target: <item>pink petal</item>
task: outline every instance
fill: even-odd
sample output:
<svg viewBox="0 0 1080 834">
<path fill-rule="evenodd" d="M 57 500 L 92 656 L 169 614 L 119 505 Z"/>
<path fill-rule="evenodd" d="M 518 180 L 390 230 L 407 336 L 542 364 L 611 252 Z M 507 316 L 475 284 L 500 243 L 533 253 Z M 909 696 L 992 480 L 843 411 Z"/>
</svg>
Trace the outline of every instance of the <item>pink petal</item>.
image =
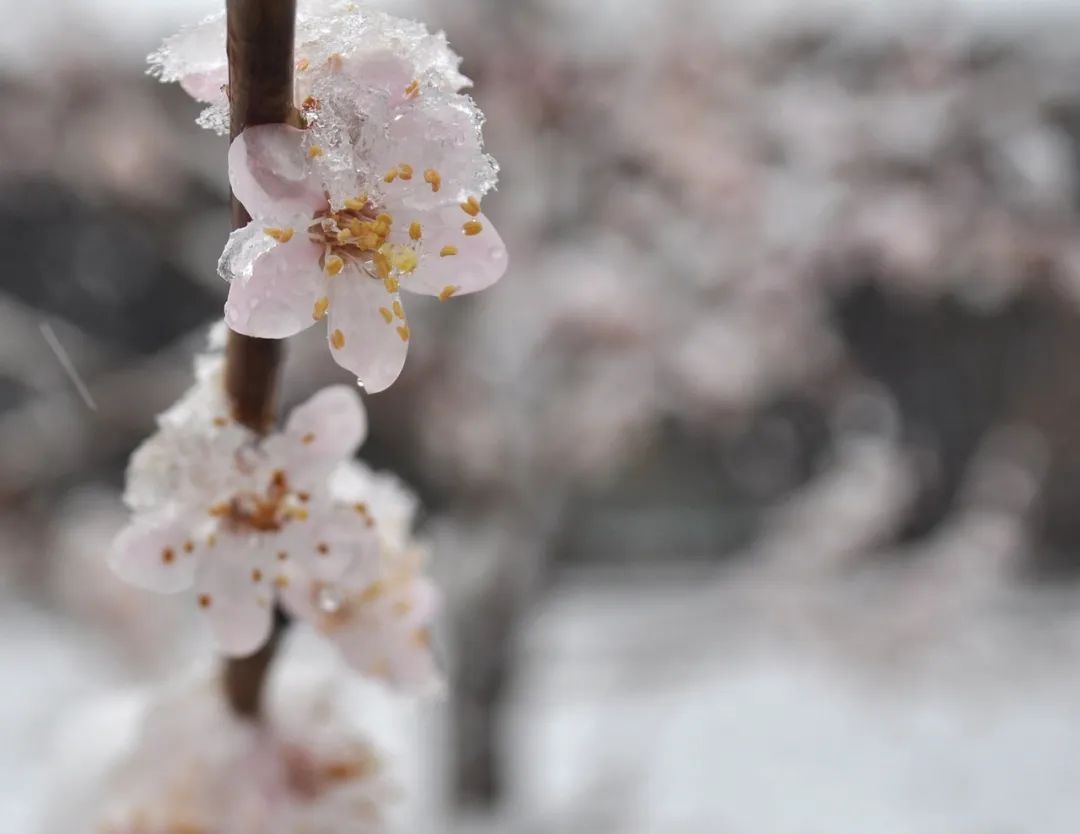
<svg viewBox="0 0 1080 834">
<path fill-rule="evenodd" d="M 250 126 L 232 142 L 228 155 L 229 180 L 234 194 L 254 218 L 267 221 L 305 214 L 309 217 L 326 205 L 324 190 L 318 178 L 311 171 L 303 145 L 304 131 L 284 124 Z"/>
<path fill-rule="evenodd" d="M 397 293 L 389 293 L 382 282 L 355 271 L 350 271 L 331 281 L 331 301 L 328 325 L 328 336 L 332 356 L 338 364 L 357 375 L 360 382 L 369 392 L 376 393 L 388 388 L 399 376 L 407 354 L 409 333 L 405 321 L 392 314 L 394 302 L 399 300 Z M 386 321 L 385 315 L 380 310 L 390 311 L 390 322 Z M 335 347 L 335 340 L 344 339 L 342 347 Z"/>
<path fill-rule="evenodd" d="M 350 458 L 362 444 L 367 434 L 367 417 L 359 394 L 354 388 L 344 385 L 337 385 L 322 389 L 292 411 L 285 426 L 285 434 L 302 446 L 302 453 L 306 456 L 321 457 L 337 461 Z"/>
<path fill-rule="evenodd" d="M 419 265 L 415 271 L 402 277 L 401 288 L 416 293 L 439 296 L 453 289 L 452 296 L 468 294 L 487 288 L 499 280 L 507 269 L 508 259 L 506 247 L 494 226 L 482 213 L 473 218 L 456 206 L 423 216 L 420 220 L 422 232 L 422 253 Z M 465 235 L 464 223 L 477 221 L 482 229 L 478 235 Z M 458 254 L 445 256 L 440 253 L 448 246 L 456 248 Z M 403 226 L 408 229 L 409 221 Z"/>
<path fill-rule="evenodd" d="M 193 73 L 183 76 L 180 80 L 180 87 L 193 98 L 198 101 L 210 104 L 225 100 L 227 97 L 223 89 L 228 83 L 228 71 L 227 64 L 223 66 L 202 72 Z"/>
<path fill-rule="evenodd" d="M 232 656 L 246 656 L 258 650 L 265 642 L 270 630 L 275 593 L 272 556 L 261 549 L 261 543 L 253 547 L 246 541 L 237 537 L 223 535 L 201 564 L 196 581 L 197 599 L 218 645 L 223 652 Z"/>
<path fill-rule="evenodd" d="M 198 561 L 197 555 L 189 544 L 189 526 L 185 519 L 169 516 L 148 517 L 136 515 L 134 520 L 120 532 L 114 542 L 109 558 L 110 567 L 123 580 L 146 590 L 167 594 L 180 592 L 191 586 Z"/>
<path fill-rule="evenodd" d="M 303 230 L 296 230 L 292 239 L 285 243 L 277 244 L 254 261 L 250 276 L 234 278 L 225 308 L 225 321 L 230 328 L 241 334 L 262 338 L 286 338 L 303 330 L 315 323 L 315 303 L 326 294 L 326 277 L 318 264 L 321 248 L 306 238 Z M 254 222 L 244 229 L 250 234 L 264 234 Z"/>
</svg>

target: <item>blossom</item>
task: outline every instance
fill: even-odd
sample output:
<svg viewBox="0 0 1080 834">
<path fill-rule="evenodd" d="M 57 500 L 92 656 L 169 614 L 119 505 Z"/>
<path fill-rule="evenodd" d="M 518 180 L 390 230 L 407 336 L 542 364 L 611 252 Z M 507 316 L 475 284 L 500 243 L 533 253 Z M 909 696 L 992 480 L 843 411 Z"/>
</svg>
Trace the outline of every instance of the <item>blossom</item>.
<svg viewBox="0 0 1080 834">
<path fill-rule="evenodd" d="M 331 679 L 316 688 L 290 681 L 286 692 L 271 700 L 264 723 L 247 722 L 230 713 L 215 682 L 203 679 L 170 688 L 143 707 L 142 719 L 102 780 L 96 809 L 90 811 L 100 822 L 93 830 L 111 834 L 284 834 L 300 831 L 323 834 L 380 832 L 387 829 L 386 808 L 395 793 L 379 753 L 349 717 L 336 681 Z"/>
<path fill-rule="evenodd" d="M 372 393 L 386 389 L 401 372 L 412 333 L 400 296 L 400 289 L 445 299 L 484 289 L 499 280 L 507 267 L 507 249 L 479 204 L 496 183 L 497 163 L 482 149 L 482 113 L 462 90 L 469 84 L 442 34 L 432 35 L 420 24 L 357 8 L 352 3 L 311 0 L 301 4 L 297 18 L 295 96 L 304 129 L 272 124 L 249 128 L 234 140 L 228 158 L 232 191 L 254 220 L 232 234 L 219 262 L 219 271 L 231 284 L 225 319 L 236 332 L 262 338 L 286 338 L 325 318 L 331 355 Z M 227 79 L 224 16 L 219 14 L 171 38 L 149 60 L 162 80 L 178 80 L 194 97 L 212 103 L 203 123 L 223 127 L 228 104 L 221 87 Z"/>
<path fill-rule="evenodd" d="M 365 500 L 365 507 L 378 522 L 375 528 L 379 539 L 380 569 L 377 578 L 359 569 L 349 572 L 331 587 L 317 579 L 290 587 L 286 593 L 290 610 L 298 613 L 337 647 L 349 666 L 396 689 L 425 694 L 439 692 L 442 682 L 432 650 L 431 627 L 440 606 L 440 595 L 434 583 L 423 573 L 426 551 L 413 537 L 412 530 L 417 503 L 415 497 L 392 474 L 376 473 L 357 461 L 336 470 L 331 480 L 331 489 L 339 501 Z"/>
<path fill-rule="evenodd" d="M 346 198 L 338 209 L 329 204 L 309 132 L 282 125 L 265 125 L 247 129 L 233 142 L 228 159 L 232 190 L 254 219 L 231 236 L 218 267 L 223 277 L 232 281 L 224 319 L 234 331 L 263 338 L 285 338 L 325 318 L 333 359 L 355 374 L 370 392 L 382 391 L 396 379 L 403 367 L 411 332 L 399 292 L 403 290 L 445 298 L 484 289 L 500 278 L 507 263 L 505 247 L 474 196 L 460 203 L 430 205 L 418 209 L 407 180 L 399 173 L 375 191 Z M 406 162 L 396 168 L 416 177 Z M 412 159 L 429 159 L 420 151 Z"/>
<path fill-rule="evenodd" d="M 366 435 L 366 417 L 357 393 L 345 385 L 323 389 L 293 411 L 282 431 L 262 438 L 231 420 L 225 399 L 220 356 L 203 361 L 198 382 L 191 392 L 159 419 L 159 430 L 136 451 L 128 468 L 125 498 L 134 515 L 117 537 L 111 552 L 111 566 L 125 580 L 149 590 L 172 594 L 194 587 L 199 607 L 204 611 L 217 641 L 224 652 L 241 656 L 259 649 L 269 633 L 274 599 L 290 586 L 316 580 L 328 584 L 349 571 L 351 577 L 378 570 L 374 521 L 365 508 L 336 501 L 329 492 L 329 476 L 339 464 L 351 457 Z"/>
</svg>

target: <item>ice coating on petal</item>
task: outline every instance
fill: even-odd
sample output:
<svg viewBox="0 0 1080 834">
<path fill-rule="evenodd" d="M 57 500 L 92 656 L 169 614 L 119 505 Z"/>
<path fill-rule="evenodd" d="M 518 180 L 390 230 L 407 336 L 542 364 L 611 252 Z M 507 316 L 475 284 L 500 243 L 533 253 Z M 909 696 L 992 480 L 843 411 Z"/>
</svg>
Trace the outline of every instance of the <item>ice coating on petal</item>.
<svg viewBox="0 0 1080 834">
<path fill-rule="evenodd" d="M 456 206 L 438 212 L 422 216 L 422 252 L 419 265 L 413 273 L 403 276 L 401 286 L 402 290 L 445 298 L 481 291 L 497 282 L 506 271 L 508 260 L 506 247 L 491 221 L 481 213 L 472 217 Z M 482 231 L 474 235 L 466 235 L 463 229 L 466 222 L 477 222 Z"/>
<path fill-rule="evenodd" d="M 328 337 L 332 356 L 338 364 L 355 374 L 366 390 L 376 393 L 386 389 L 397 379 L 404 365 L 410 334 L 406 321 L 393 314 L 394 303 L 400 301 L 396 293 L 389 293 L 381 281 L 362 276 L 349 275 L 346 279 L 336 279 L 331 286 L 332 293 L 328 322 Z M 379 311 L 388 311 L 390 317 L 388 322 L 385 313 Z"/>
<path fill-rule="evenodd" d="M 232 281 L 225 309 L 225 322 L 236 332 L 260 338 L 286 338 L 302 331 L 318 320 L 315 311 L 316 303 L 327 294 L 327 277 L 319 266 L 320 248 L 300 233 L 285 243 L 277 243 L 269 237 L 257 221 L 232 234 L 218 267 L 222 276 Z M 261 251 L 249 265 L 250 253 Z M 270 247 L 265 249 L 265 239 L 270 241 Z"/>
<path fill-rule="evenodd" d="M 141 518 L 121 531 L 114 542 L 109 557 L 109 565 L 121 579 L 146 590 L 168 594 L 180 592 L 190 587 L 193 581 L 197 562 L 192 556 L 187 520 L 168 514 L 154 516 Z"/>
<path fill-rule="evenodd" d="M 287 125 L 269 124 L 247 128 L 232 142 L 228 155 L 229 180 L 233 193 L 253 218 L 277 225 L 294 216 L 305 215 L 310 218 L 315 211 L 326 206 L 323 188 L 318 177 L 310 169 L 305 147 L 305 131 Z"/>
<path fill-rule="evenodd" d="M 221 277 L 230 282 L 245 281 L 251 278 L 257 260 L 275 247 L 276 241 L 265 233 L 265 223 L 253 221 L 247 225 L 231 233 L 218 262 L 218 272 Z"/>
<path fill-rule="evenodd" d="M 224 12 L 219 12 L 192 26 L 185 27 L 178 33 L 165 39 L 161 47 L 148 57 L 149 73 L 164 82 L 179 81 L 186 91 L 199 101 L 208 102 L 223 100 L 225 96 L 220 85 L 227 82 L 227 66 L 225 57 L 226 41 L 226 22 Z M 215 88 L 208 79 L 221 80 Z"/>
</svg>

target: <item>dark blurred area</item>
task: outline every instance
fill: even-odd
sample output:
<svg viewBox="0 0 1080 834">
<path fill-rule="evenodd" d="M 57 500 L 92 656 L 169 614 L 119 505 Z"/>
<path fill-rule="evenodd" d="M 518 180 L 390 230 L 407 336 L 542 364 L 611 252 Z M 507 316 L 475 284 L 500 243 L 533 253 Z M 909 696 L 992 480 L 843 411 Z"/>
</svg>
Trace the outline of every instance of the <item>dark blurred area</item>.
<svg viewBox="0 0 1080 834">
<path fill-rule="evenodd" d="M 373 429 L 363 457 L 398 473 L 421 494 L 436 572 L 450 596 L 443 637 L 452 693 L 440 708 L 439 773 L 419 786 L 432 830 L 672 832 L 1073 832 L 1080 823 L 1074 710 L 1080 629 L 1074 588 L 1080 553 L 1080 327 L 1080 6 L 1063 2 L 643 2 L 429 0 L 377 4 L 445 28 L 487 116 L 486 142 L 503 167 L 499 191 L 484 202 L 511 249 L 511 272 L 491 293 L 420 310 L 406 372 L 388 393 L 366 397 Z M 18 768 L 52 718 L 92 686 L 151 679 L 171 667 L 157 642 L 131 646 L 130 624 L 146 608 L 108 575 L 103 549 L 123 517 L 119 494 L 126 457 L 190 380 L 190 360 L 226 296 L 214 267 L 228 227 L 225 141 L 196 127 L 197 103 L 144 75 L 141 57 L 178 24 L 215 9 L 211 2 L 127 8 L 83 0 L 42 22 L 35 11 L 0 42 L 0 255 L 0 535 L 7 631 L 3 668 L 41 669 L 34 699 L 0 706 L 9 749 L 0 762 L 25 788 L 0 804 L 14 831 L 33 818 L 38 772 Z M 316 333 L 289 342 L 286 403 L 342 376 Z M 47 335 L 60 344 L 90 396 L 82 397 Z"/>
</svg>

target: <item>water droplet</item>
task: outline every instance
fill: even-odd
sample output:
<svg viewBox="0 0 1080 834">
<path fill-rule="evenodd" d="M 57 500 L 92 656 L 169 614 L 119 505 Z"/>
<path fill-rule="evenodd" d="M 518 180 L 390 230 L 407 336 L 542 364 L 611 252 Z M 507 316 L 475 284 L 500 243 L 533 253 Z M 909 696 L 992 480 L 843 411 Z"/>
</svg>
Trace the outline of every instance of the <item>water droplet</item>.
<svg viewBox="0 0 1080 834">
<path fill-rule="evenodd" d="M 330 614 L 336 613 L 341 608 L 342 602 L 340 595 L 332 589 L 323 587 L 318 593 L 316 602 L 317 606 L 322 612 Z"/>
</svg>

